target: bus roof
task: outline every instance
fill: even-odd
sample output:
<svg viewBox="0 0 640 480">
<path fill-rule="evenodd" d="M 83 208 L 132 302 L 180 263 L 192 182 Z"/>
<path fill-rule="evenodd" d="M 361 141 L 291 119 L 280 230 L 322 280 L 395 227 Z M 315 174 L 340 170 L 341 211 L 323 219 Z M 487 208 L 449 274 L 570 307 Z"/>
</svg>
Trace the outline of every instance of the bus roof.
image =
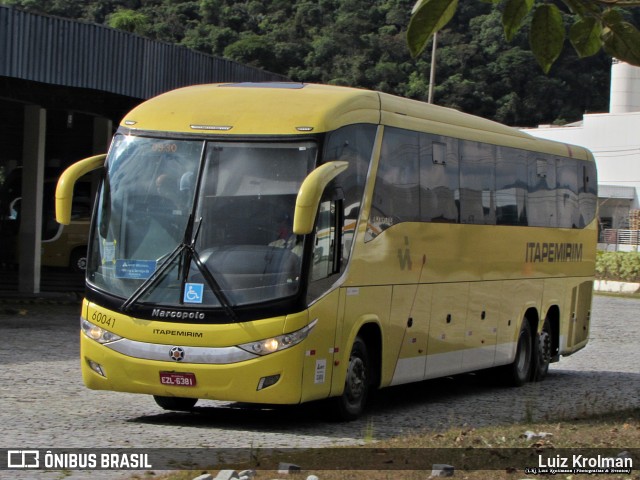
<svg viewBox="0 0 640 480">
<path fill-rule="evenodd" d="M 592 158 L 586 149 L 537 138 L 512 127 L 447 108 L 373 91 L 347 87 L 287 82 L 269 83 L 230 83 L 189 86 L 165 93 L 144 102 L 128 113 L 121 123 L 123 127 L 137 130 L 186 133 L 204 133 L 214 135 L 291 135 L 326 132 L 349 124 L 362 123 L 380 124 L 531 150 L 586 159 Z"/>
</svg>

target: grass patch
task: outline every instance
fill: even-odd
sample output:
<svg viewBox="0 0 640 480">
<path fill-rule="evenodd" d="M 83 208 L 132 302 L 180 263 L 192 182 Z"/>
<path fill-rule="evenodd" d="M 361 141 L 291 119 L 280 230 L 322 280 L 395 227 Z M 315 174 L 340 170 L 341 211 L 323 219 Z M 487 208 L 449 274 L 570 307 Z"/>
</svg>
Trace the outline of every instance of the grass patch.
<svg viewBox="0 0 640 480">
<path fill-rule="evenodd" d="M 482 480 L 487 479 L 499 479 L 510 480 L 552 478 L 558 480 L 598 479 L 617 480 L 640 480 L 640 461 L 637 457 L 640 447 L 640 408 L 626 411 L 556 422 L 535 422 L 478 428 L 456 428 L 441 432 L 430 432 L 382 441 L 373 440 L 362 447 L 352 447 L 295 451 L 284 461 L 298 465 L 304 470 L 295 474 L 279 474 L 266 454 L 260 453 L 261 465 L 232 465 L 220 466 L 213 470 L 178 471 L 152 477 L 161 480 L 190 480 L 204 473 L 209 473 L 215 478 L 219 470 L 226 469 L 242 470 L 254 468 L 257 472 L 254 480 L 266 480 L 286 478 L 304 480 L 312 473 L 322 480 L 425 480 L 431 476 L 431 457 L 437 458 L 438 452 L 476 455 L 478 450 L 487 455 L 487 465 L 491 465 L 490 456 L 504 452 L 517 452 L 516 458 L 536 458 L 539 453 L 549 457 L 582 449 L 610 449 L 608 454 L 613 456 L 624 451 L 630 451 L 633 456 L 634 471 L 629 474 L 578 475 L 572 474 L 540 475 L 524 474 L 524 468 L 538 465 L 510 465 L 497 470 L 464 470 L 453 462 L 455 468 L 454 479 Z M 422 454 L 415 449 L 436 449 L 423 451 L 422 455 L 429 455 L 428 467 L 417 471 L 397 461 L 406 453 L 410 455 Z M 347 469 L 358 455 L 373 457 L 371 468 L 360 470 Z M 322 453 L 322 464 L 331 468 L 306 468 L 310 465 L 318 465 L 318 453 Z M 372 436 L 375 431 L 375 423 L 371 421 L 367 425 L 367 430 Z M 140 480 L 149 478 L 148 474 L 138 474 L 131 478 Z M 503 458 L 499 464 L 510 463 Z M 527 431 L 536 435 L 526 435 Z"/>
</svg>

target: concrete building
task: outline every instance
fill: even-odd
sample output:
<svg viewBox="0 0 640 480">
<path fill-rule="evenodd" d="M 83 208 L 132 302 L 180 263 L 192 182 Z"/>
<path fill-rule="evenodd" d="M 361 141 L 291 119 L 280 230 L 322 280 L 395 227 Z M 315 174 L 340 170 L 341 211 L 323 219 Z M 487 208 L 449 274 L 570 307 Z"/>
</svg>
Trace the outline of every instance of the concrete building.
<svg viewBox="0 0 640 480">
<path fill-rule="evenodd" d="M 601 232 L 600 236 L 601 248 L 611 250 L 633 250 L 638 251 L 640 222 L 640 68 L 614 60 L 612 67 L 610 106 L 610 113 L 585 114 L 581 121 L 563 126 L 540 126 L 534 129 L 522 129 L 528 133 L 538 137 L 583 146 L 591 150 L 596 158 L 598 172 L 600 219 Z"/>
</svg>

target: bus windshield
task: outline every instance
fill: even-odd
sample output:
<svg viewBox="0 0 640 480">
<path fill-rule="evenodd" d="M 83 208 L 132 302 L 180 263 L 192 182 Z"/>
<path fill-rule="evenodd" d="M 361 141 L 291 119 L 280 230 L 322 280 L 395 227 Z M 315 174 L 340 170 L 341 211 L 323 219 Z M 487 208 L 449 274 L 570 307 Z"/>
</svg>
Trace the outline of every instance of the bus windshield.
<svg viewBox="0 0 640 480">
<path fill-rule="evenodd" d="M 98 198 L 88 265 L 88 281 L 96 288 L 127 300 L 167 306 L 230 307 L 270 301 L 297 294 L 300 284 L 302 237 L 292 234 L 293 216 L 297 192 L 305 177 L 315 166 L 317 148 L 314 142 L 246 142 L 185 140 L 116 135 L 107 162 L 107 171 Z"/>
</svg>

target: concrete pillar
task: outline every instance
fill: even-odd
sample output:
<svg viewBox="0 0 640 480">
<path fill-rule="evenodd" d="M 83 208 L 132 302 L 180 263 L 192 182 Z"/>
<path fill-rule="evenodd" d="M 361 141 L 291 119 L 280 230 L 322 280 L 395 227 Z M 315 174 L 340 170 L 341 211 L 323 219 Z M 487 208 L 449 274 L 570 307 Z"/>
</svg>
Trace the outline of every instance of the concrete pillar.
<svg viewBox="0 0 640 480">
<path fill-rule="evenodd" d="M 19 291 L 23 293 L 40 293 L 40 287 L 42 212 L 43 186 L 45 163 L 46 110 L 36 105 L 27 105 L 24 112 L 23 159 L 22 184 L 22 197 L 20 214 L 19 251 Z"/>
<path fill-rule="evenodd" d="M 113 134 L 113 122 L 109 119 L 101 117 L 94 117 L 93 122 L 93 137 L 92 154 L 95 155 L 107 153 L 110 145 Z M 97 170 L 92 173 L 91 178 L 92 182 L 91 191 L 92 199 L 95 198 L 97 190 L 102 174 L 101 170 Z"/>
<path fill-rule="evenodd" d="M 93 155 L 107 153 L 111 141 L 113 130 L 112 120 L 101 117 L 94 117 L 93 124 Z"/>
</svg>

